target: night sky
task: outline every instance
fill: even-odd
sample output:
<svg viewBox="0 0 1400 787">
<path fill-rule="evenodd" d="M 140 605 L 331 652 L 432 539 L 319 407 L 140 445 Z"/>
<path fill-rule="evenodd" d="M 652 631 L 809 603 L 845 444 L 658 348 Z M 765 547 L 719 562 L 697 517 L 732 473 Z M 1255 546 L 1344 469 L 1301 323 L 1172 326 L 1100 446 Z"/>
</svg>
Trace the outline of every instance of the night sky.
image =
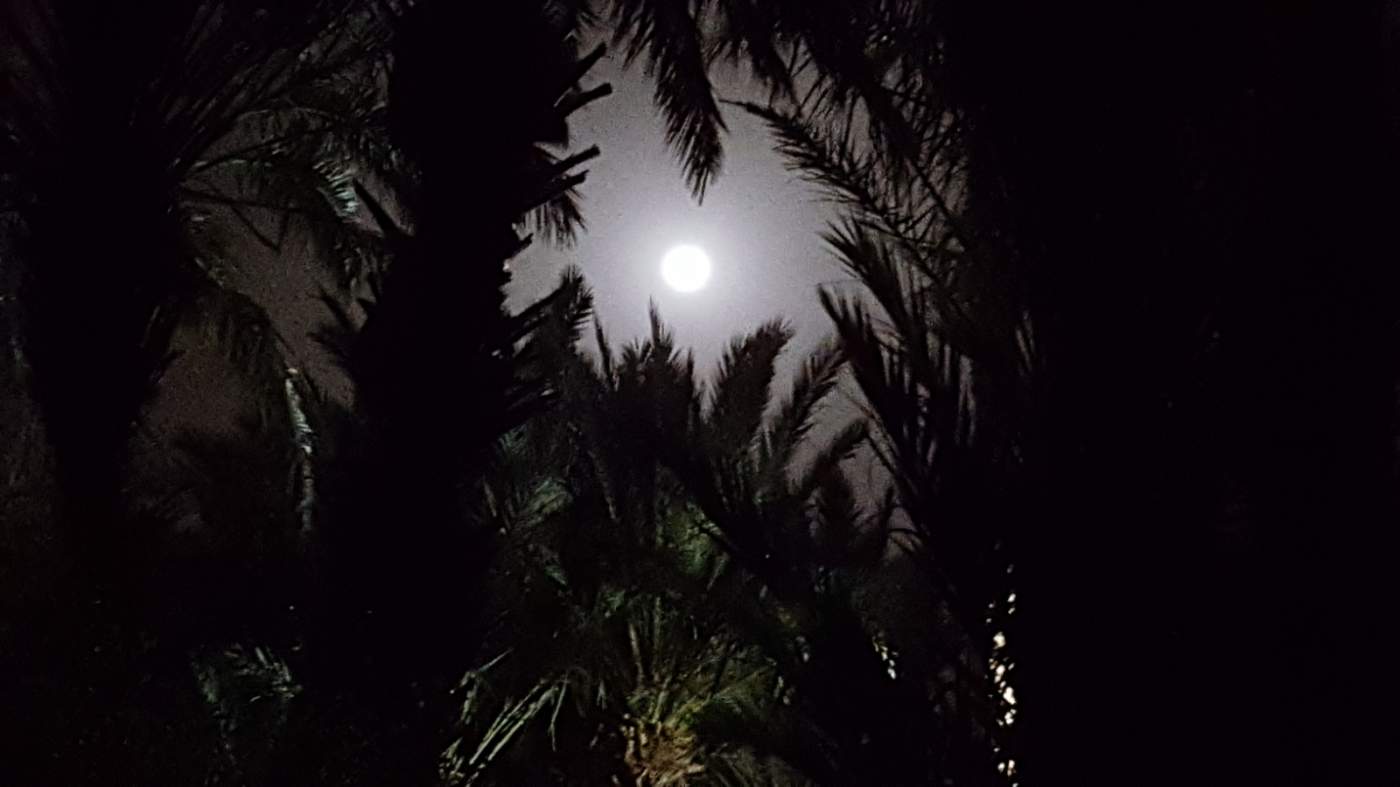
<svg viewBox="0 0 1400 787">
<path fill-rule="evenodd" d="M 651 103 L 652 86 L 639 63 L 624 71 L 619 60 L 609 58 L 600 63 L 586 83 L 610 82 L 615 92 L 574 115 L 571 130 L 576 150 L 596 143 L 602 150 L 581 190 L 585 228 L 573 248 L 553 248 L 540 240 L 513 263 L 512 305 L 518 307 L 548 290 L 566 264 L 579 264 L 595 292 L 597 313 L 615 349 L 648 331 L 648 301 L 654 299 L 681 346 L 694 348 L 698 369 L 708 373 L 729 338 L 774 317 L 783 316 L 797 332 L 780 366 L 777 389 L 783 390 L 796 361 L 830 332 L 829 322 L 817 303 L 816 287 L 848 280 L 825 248 L 819 234 L 836 215 L 813 187 L 786 171 L 763 125 L 733 107 L 726 112 L 725 169 L 699 204 L 686 187 L 679 165 L 665 143 L 663 122 Z M 694 294 L 674 293 L 659 277 L 660 259 L 670 247 L 684 243 L 698 244 L 710 254 L 714 270 L 707 286 Z M 726 98 L 763 98 L 746 92 L 743 77 L 735 73 L 719 84 Z"/>
<path fill-rule="evenodd" d="M 579 265 L 594 291 L 596 312 L 615 350 L 648 333 L 648 302 L 654 299 L 681 349 L 694 349 L 698 373 L 708 378 L 729 339 L 775 317 L 783 317 L 796 335 L 778 362 L 774 400 L 786 393 L 800 362 L 832 329 L 815 296 L 818 286 L 855 286 L 824 245 L 820 234 L 837 215 L 817 189 L 786 170 L 764 125 L 735 108 L 726 108 L 725 163 L 721 175 L 710 184 L 702 203 L 690 193 L 677 160 L 665 143 L 664 124 L 652 103 L 652 83 L 639 63 L 624 69 L 619 58 L 607 57 L 585 78 L 584 85 L 610 82 L 614 92 L 571 117 L 572 152 L 597 144 L 602 150 L 580 192 L 585 225 L 572 248 L 554 246 L 542 237 L 512 262 L 511 308 L 520 309 L 551 289 L 565 266 Z M 289 247 L 280 257 L 256 244 L 239 244 L 238 286 L 264 305 L 288 345 L 292 361 L 333 394 L 349 398 L 348 383 L 309 335 L 329 317 L 319 298 L 322 285 L 308 252 Z M 201 350 L 186 341 L 182 354 L 166 375 L 147 426 L 159 435 L 192 426 L 223 431 L 248 402 L 211 343 Z M 669 248 L 686 243 L 702 246 L 710 255 L 714 268 L 707 286 L 695 293 L 674 293 L 660 277 L 660 260 Z M 720 74 L 718 84 L 724 98 L 762 100 L 740 73 Z M 849 396 L 830 399 L 826 428 L 835 428 L 857 412 Z M 582 342 L 591 352 L 595 347 L 590 329 Z"/>
</svg>

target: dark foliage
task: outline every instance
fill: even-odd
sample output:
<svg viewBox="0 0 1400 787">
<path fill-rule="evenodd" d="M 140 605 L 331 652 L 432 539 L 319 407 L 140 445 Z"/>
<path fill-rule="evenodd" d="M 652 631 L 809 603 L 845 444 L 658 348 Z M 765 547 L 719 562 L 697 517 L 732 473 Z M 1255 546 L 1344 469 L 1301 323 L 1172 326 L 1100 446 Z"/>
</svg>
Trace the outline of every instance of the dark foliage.
<svg viewBox="0 0 1400 787">
<path fill-rule="evenodd" d="M 1396 18 L 1385 2 L 1185 3 L 1151 13 L 1130 4 L 877 0 L 244 1 L 8 0 L 0 10 L 0 780 L 21 784 L 999 784 L 1366 784 L 1395 729 L 1387 620 L 1396 482 L 1394 207 Z M 598 328 L 596 357 L 577 349 L 593 300 L 578 270 L 520 314 L 505 309 L 508 263 L 538 235 L 566 244 L 583 225 L 577 193 L 598 150 L 570 139 L 570 114 L 609 92 L 584 83 L 605 49 L 582 50 L 579 39 L 597 31 L 652 77 L 667 137 L 697 198 L 722 168 L 726 106 L 762 119 L 785 158 L 844 212 L 825 240 L 860 288 L 818 295 L 836 330 L 779 397 L 774 368 L 792 333 L 777 320 L 733 340 L 710 378 L 699 374 L 654 311 L 650 336 L 615 352 Z M 344 402 L 307 377 L 259 304 L 230 284 L 254 245 L 282 260 L 306 240 L 324 275 L 330 322 L 318 335 L 354 389 Z M 243 388 L 244 417 L 224 434 L 154 435 L 144 417 L 179 346 L 216 347 Z M 770 100 L 726 104 L 710 74 L 721 62 L 745 69 Z M 844 374 L 866 417 L 831 431 L 813 427 Z M 871 451 L 883 484 L 857 484 L 848 460 Z"/>
</svg>

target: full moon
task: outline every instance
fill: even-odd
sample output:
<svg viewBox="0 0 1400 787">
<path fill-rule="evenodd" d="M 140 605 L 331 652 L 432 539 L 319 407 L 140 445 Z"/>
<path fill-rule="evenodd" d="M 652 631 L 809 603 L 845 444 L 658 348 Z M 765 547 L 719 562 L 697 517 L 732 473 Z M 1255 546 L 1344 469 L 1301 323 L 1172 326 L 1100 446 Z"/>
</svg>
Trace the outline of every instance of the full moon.
<svg viewBox="0 0 1400 787">
<path fill-rule="evenodd" d="M 661 265 L 661 274 L 666 283 L 673 289 L 679 292 L 694 292 L 704 287 L 711 275 L 711 262 L 705 251 L 697 246 L 691 245 L 680 245 L 667 252 L 663 258 Z"/>
</svg>

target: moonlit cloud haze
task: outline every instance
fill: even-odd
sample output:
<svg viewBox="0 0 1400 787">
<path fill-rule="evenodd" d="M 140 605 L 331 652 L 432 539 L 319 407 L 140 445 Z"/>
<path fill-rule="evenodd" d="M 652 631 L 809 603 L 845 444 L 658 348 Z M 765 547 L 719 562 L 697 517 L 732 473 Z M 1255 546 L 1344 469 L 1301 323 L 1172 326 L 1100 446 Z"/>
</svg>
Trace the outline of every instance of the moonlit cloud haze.
<svg viewBox="0 0 1400 787">
<path fill-rule="evenodd" d="M 615 94 L 582 110 L 570 127 L 575 149 L 598 143 L 602 151 L 581 191 L 586 228 L 573 248 L 552 248 L 539 241 L 513 263 L 512 305 L 518 308 L 547 291 L 565 265 L 579 264 L 595 291 L 597 315 L 616 348 L 648 331 L 648 301 L 654 299 L 681 346 L 694 348 L 698 368 L 708 372 L 729 338 L 777 316 L 787 319 L 797 333 L 780 366 L 777 389 L 784 390 L 795 361 L 830 332 L 829 324 L 816 299 L 817 286 L 848 280 L 823 245 L 819 235 L 834 215 L 814 188 L 786 170 L 762 124 L 733 108 L 726 111 L 725 168 L 699 205 L 690 194 L 673 155 L 664 142 L 664 125 L 651 103 L 651 84 L 638 66 L 625 70 L 611 57 L 594 69 L 593 80 L 611 82 Z M 660 277 L 660 262 L 668 250 L 683 243 L 703 248 L 712 260 L 712 275 L 704 288 L 694 293 L 675 293 Z M 736 76 L 720 86 L 729 98 L 746 97 L 743 80 Z"/>
</svg>

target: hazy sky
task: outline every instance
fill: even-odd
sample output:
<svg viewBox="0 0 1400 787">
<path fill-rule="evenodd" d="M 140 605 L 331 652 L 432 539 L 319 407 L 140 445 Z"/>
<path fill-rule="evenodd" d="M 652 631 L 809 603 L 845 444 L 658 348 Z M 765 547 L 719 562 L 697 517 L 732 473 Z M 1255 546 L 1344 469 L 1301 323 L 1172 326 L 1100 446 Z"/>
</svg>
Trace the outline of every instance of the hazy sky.
<svg viewBox="0 0 1400 787">
<path fill-rule="evenodd" d="M 652 83 L 638 64 L 624 72 L 619 62 L 605 58 L 584 83 L 610 82 L 615 93 L 574 114 L 571 126 L 574 152 L 596 143 L 603 153 L 589 165 L 590 177 L 581 189 L 585 226 L 573 248 L 556 248 L 541 239 L 513 261 L 512 305 L 518 308 L 551 289 L 565 265 L 579 264 L 595 292 L 596 311 L 615 349 L 648 332 L 648 300 L 656 300 L 680 347 L 694 349 L 698 371 L 707 376 L 730 338 L 778 315 L 788 320 L 797 334 L 780 360 L 774 395 L 785 394 L 798 363 L 831 329 L 815 297 L 817 285 L 848 281 L 819 238 L 834 213 L 813 188 L 785 170 L 763 125 L 737 110 L 728 111 L 724 169 L 699 205 L 687 189 L 679 164 L 665 143 L 663 123 L 652 105 Z M 244 287 L 268 308 L 277 327 L 290 344 L 295 361 L 331 390 L 349 396 L 344 380 L 307 334 L 329 318 L 318 298 L 319 285 L 306 266 L 279 261 L 260 248 L 246 248 Z M 230 414 L 242 403 L 237 386 L 210 387 L 208 380 L 223 376 L 221 361 L 207 353 L 188 352 L 164 380 L 162 393 L 168 417 L 183 424 L 192 412 Z M 707 287 L 690 295 L 673 292 L 660 278 L 660 261 L 666 250 L 681 243 L 698 244 L 710 254 L 714 268 Z M 744 81 L 736 76 L 720 85 L 726 97 L 762 99 L 763 95 L 744 95 Z M 590 330 L 584 346 L 594 348 Z"/>
<path fill-rule="evenodd" d="M 818 236 L 834 215 L 815 189 L 785 170 L 763 125 L 737 110 L 728 110 L 724 169 L 699 205 L 690 194 L 677 161 L 664 142 L 664 124 L 651 103 L 652 84 L 638 63 L 624 73 L 619 62 L 608 58 L 593 71 L 591 83 L 608 81 L 615 93 L 574 114 L 571 126 L 575 150 L 598 143 L 603 154 L 590 165 L 590 177 L 581 189 L 586 227 L 573 248 L 553 248 L 539 241 L 514 262 L 513 304 L 518 306 L 548 290 L 566 264 L 579 264 L 595 292 L 597 313 L 615 349 L 648 331 L 648 299 L 655 299 L 680 346 L 694 348 L 699 369 L 708 372 L 730 337 L 777 316 L 785 317 L 798 333 L 782 364 L 784 370 L 830 331 L 816 298 L 817 285 L 846 279 Z M 699 245 L 709 253 L 714 269 L 708 285 L 697 293 L 675 293 L 660 279 L 660 260 L 668 248 L 683 243 Z M 743 97 L 744 82 L 735 76 L 720 85 L 727 98 Z M 785 390 L 786 375 L 779 376 L 778 390 Z"/>
</svg>

